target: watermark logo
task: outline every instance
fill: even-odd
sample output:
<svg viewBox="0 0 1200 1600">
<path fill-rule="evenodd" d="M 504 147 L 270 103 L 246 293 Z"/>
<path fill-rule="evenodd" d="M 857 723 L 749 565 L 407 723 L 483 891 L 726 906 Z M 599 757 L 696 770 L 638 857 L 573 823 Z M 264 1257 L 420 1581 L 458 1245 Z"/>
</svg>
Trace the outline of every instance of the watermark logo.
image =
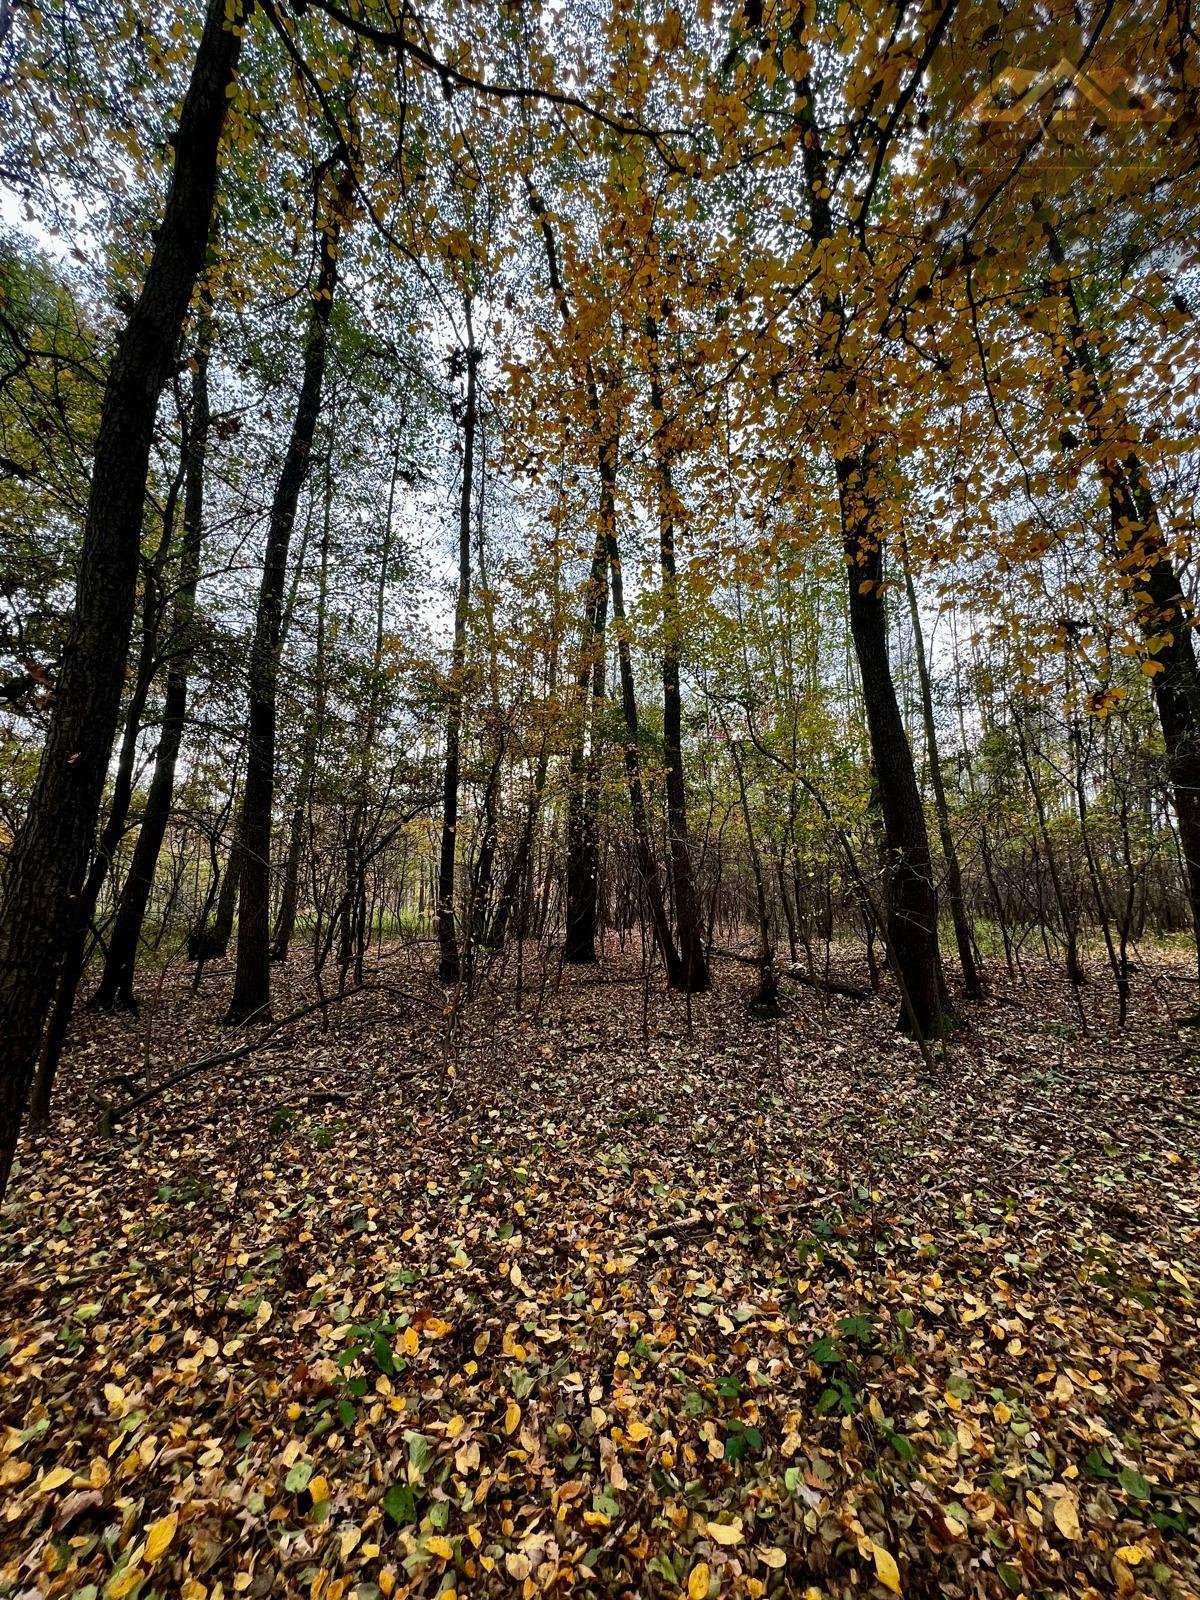
<svg viewBox="0 0 1200 1600">
<path fill-rule="evenodd" d="M 1147 85 L 1118 69 L 1086 71 L 1063 56 L 1049 69 L 1009 67 L 997 74 L 962 112 L 962 120 L 979 124 L 1016 124 L 1033 121 L 1043 128 L 1050 123 L 1101 122 L 1114 125 L 1159 121 L 1167 114 Z"/>
<path fill-rule="evenodd" d="M 1178 160 L 1177 128 L 1162 91 L 1140 73 L 1098 60 L 1078 61 L 1065 54 L 1040 64 L 998 64 L 982 86 L 962 83 L 955 118 L 959 131 L 958 154 L 965 177 L 972 170 L 987 180 L 1000 173 L 1020 187 L 1071 182 L 1084 174 L 1114 178 Z"/>
</svg>

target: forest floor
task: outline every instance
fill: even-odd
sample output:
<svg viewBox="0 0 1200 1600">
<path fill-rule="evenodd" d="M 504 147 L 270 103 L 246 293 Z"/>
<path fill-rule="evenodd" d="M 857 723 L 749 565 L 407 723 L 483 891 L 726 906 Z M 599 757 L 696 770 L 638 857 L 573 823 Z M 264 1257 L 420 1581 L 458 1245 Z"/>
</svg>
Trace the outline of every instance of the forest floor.
<svg viewBox="0 0 1200 1600">
<path fill-rule="evenodd" d="M 0 1229 L 0 1595 L 129 1597 L 493 1595 L 808 1596 L 1200 1595 L 1200 1132 L 1196 1111 L 1200 1035 L 1169 1022 L 1196 1005 L 1182 956 L 1142 964 L 1129 1028 L 1116 1030 L 1099 962 L 1081 1004 L 1043 969 L 1023 988 L 1000 974 L 932 1079 L 883 1000 L 859 1004 L 787 985 L 778 1022 L 747 1014 L 748 969 L 719 962 L 716 993 L 692 1001 L 647 991 L 630 959 L 499 995 L 449 1017 L 416 949 L 392 948 L 371 990 L 278 1033 L 284 1046 L 209 1069 L 99 1134 L 96 1104 L 242 1039 L 218 1028 L 228 980 L 207 977 L 197 997 L 172 976 L 138 1019 L 81 1017 L 64 1064 L 61 1112 L 52 1136 L 25 1142 Z M 300 964 L 276 977 L 278 1014 L 311 998 Z"/>
</svg>

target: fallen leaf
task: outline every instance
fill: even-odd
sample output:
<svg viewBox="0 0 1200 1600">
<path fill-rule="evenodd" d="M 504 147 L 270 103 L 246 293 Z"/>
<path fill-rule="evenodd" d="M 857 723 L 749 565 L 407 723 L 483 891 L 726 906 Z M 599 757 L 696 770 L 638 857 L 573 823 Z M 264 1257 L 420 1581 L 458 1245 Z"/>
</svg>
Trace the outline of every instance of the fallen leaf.
<svg viewBox="0 0 1200 1600">
<path fill-rule="evenodd" d="M 1055 1497 L 1053 1505 L 1053 1516 L 1055 1524 L 1061 1534 L 1066 1538 L 1073 1541 L 1079 1540 L 1082 1536 L 1078 1513 L 1078 1505 L 1074 1495 L 1064 1489 Z"/>
<path fill-rule="evenodd" d="M 711 1577 L 711 1571 L 708 1563 L 701 1561 L 694 1566 L 689 1574 L 687 1588 L 688 1600 L 705 1600 L 709 1590 Z"/>
<path fill-rule="evenodd" d="M 149 1564 L 157 1561 L 170 1545 L 178 1527 L 178 1512 L 174 1510 L 152 1524 L 147 1532 L 144 1558 Z"/>
<path fill-rule="evenodd" d="M 726 1546 L 733 1546 L 739 1544 L 743 1538 L 743 1525 L 740 1518 L 725 1524 L 713 1521 L 706 1521 L 706 1528 L 709 1538 L 719 1545 Z"/>
<path fill-rule="evenodd" d="M 879 1582 L 892 1593 L 899 1595 L 901 1591 L 899 1570 L 896 1562 L 891 1553 L 883 1546 L 873 1541 L 871 1545 L 877 1577 Z"/>
</svg>

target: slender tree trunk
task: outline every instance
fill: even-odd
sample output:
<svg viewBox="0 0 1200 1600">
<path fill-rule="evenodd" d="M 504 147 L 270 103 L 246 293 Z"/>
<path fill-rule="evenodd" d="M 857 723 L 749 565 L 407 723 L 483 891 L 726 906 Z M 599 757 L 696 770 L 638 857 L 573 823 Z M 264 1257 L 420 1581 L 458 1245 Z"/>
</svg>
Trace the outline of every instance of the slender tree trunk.
<svg viewBox="0 0 1200 1600">
<path fill-rule="evenodd" d="M 1200 674 L 1191 624 L 1191 611 L 1162 529 L 1154 496 L 1142 460 L 1129 441 L 1130 431 L 1124 413 L 1111 407 L 1089 343 L 1072 284 L 1066 279 L 1061 291 L 1068 311 L 1063 366 L 1073 383 L 1106 491 L 1114 551 L 1121 571 L 1137 581 L 1126 586 L 1139 629 L 1155 650 L 1150 659 L 1159 669 L 1152 677 L 1151 688 L 1164 739 L 1174 808 L 1185 866 L 1193 930 L 1200 961 Z M 1065 269 L 1064 255 L 1055 230 L 1042 218 L 1050 253 L 1057 268 Z"/>
<path fill-rule="evenodd" d="M 691 994 L 706 991 L 710 981 L 703 934 L 702 915 L 696 888 L 690 848 L 682 744 L 682 715 L 680 677 L 681 626 L 676 563 L 676 498 L 672 481 L 670 460 L 662 434 L 664 415 L 662 390 L 655 359 L 651 380 L 651 406 L 658 448 L 657 475 L 663 639 L 662 671 L 665 777 L 668 829 L 682 987 Z M 657 349 L 657 328 L 651 320 L 649 327 L 652 353 Z"/>
<path fill-rule="evenodd" d="M 306 733 L 294 808 L 292 813 L 281 900 L 271 952 L 271 961 L 281 964 L 285 962 L 296 922 L 304 826 L 310 804 L 318 757 L 324 735 L 327 689 L 325 654 L 329 559 L 333 492 L 332 466 L 327 455 L 325 467 L 324 498 L 319 571 L 315 648 L 313 708 Z"/>
<path fill-rule="evenodd" d="M 454 628 L 454 637 L 448 698 L 438 888 L 439 977 L 443 984 L 457 983 L 461 973 L 455 902 L 455 875 L 461 757 L 461 742 L 468 619 L 471 579 L 471 515 L 477 411 L 476 371 L 478 358 L 474 340 L 471 301 L 465 300 L 466 346 L 466 389 L 463 428 L 462 480 L 459 513 L 459 566 Z M 470 937 L 469 928 L 463 928 L 464 941 Z"/>
<path fill-rule="evenodd" d="M 1045 802 L 1032 765 L 1032 760 L 1022 715 L 1014 704 L 1013 711 L 1019 757 L 1034 804 L 1040 836 L 1064 942 L 1068 980 L 1077 990 L 1086 980 L 1079 958 L 1077 918 L 1069 903 L 1049 828 Z"/>
<path fill-rule="evenodd" d="M 579 725 L 570 760 L 566 835 L 564 963 L 595 964 L 599 881 L 598 820 L 600 773 L 598 755 L 599 712 L 604 699 L 605 679 L 604 648 L 608 598 L 606 533 L 599 518 L 585 599 L 578 684 Z M 543 202 L 528 177 L 525 188 L 543 240 L 550 284 L 568 337 L 574 333 L 574 319 L 559 269 L 555 234 Z M 593 433 L 598 450 L 604 433 L 598 384 L 589 358 L 582 363 Z"/>
<path fill-rule="evenodd" d="M 206 919 L 197 930 L 189 948 L 189 957 L 198 964 L 197 981 L 199 977 L 199 968 L 206 962 L 225 957 L 232 936 L 241 878 L 242 855 L 240 841 L 241 809 L 240 800 L 233 806 L 234 830 L 224 870 L 220 878 L 211 923 Z"/>
<path fill-rule="evenodd" d="M 276 700 L 283 598 L 289 546 L 301 489 L 307 476 L 320 406 L 333 298 L 336 289 L 339 224 L 335 216 L 321 230 L 315 294 L 305 343 L 303 375 L 292 432 L 272 504 L 249 668 L 248 750 L 240 840 L 242 864 L 234 990 L 225 1019 L 227 1026 L 270 1019 L 270 857 L 275 775 Z"/>
<path fill-rule="evenodd" d="M 887 870 L 887 940 L 909 995 L 917 1026 L 925 1036 L 942 1034 L 950 1021 L 937 938 L 937 899 L 924 811 L 907 734 L 902 721 L 888 657 L 886 622 L 882 593 L 882 547 L 874 516 L 876 453 L 869 446 L 857 456 L 836 461 L 844 543 L 848 569 L 850 624 L 859 669 L 878 786 Z M 902 1029 L 911 1026 L 906 1007 L 899 1018 Z"/>
<path fill-rule="evenodd" d="M 619 445 L 615 432 L 602 445 L 600 459 L 600 514 L 608 555 L 612 598 L 614 630 L 616 634 L 622 706 L 625 725 L 624 760 L 637 865 L 656 940 L 661 951 L 671 988 L 685 988 L 682 966 L 673 939 L 663 897 L 659 867 L 650 836 L 641 771 L 638 717 L 630 642 L 623 597 L 623 578 L 616 526 L 615 491 Z"/>
<path fill-rule="evenodd" d="M 598 733 L 605 692 L 605 643 L 608 597 L 608 566 L 603 525 L 597 531 L 586 595 L 578 689 L 579 728 L 571 753 L 568 793 L 565 932 L 563 960 L 570 964 L 595 964 L 599 884 L 598 829 L 599 778 Z"/>
<path fill-rule="evenodd" d="M 941 846 L 946 869 L 946 886 L 952 915 L 965 995 L 976 1000 L 982 995 L 982 982 L 975 962 L 970 926 L 965 905 L 960 864 L 951 826 L 938 744 L 930 678 L 916 593 L 911 573 L 905 559 L 905 580 L 915 649 L 928 758 Z"/>
<path fill-rule="evenodd" d="M 206 320 L 199 334 L 186 460 L 183 532 L 170 640 L 171 660 L 168 669 L 161 729 L 153 774 L 138 836 L 110 935 L 104 971 L 92 1005 L 97 1010 L 136 1009 L 133 984 L 139 942 L 159 856 L 171 812 L 176 766 L 186 715 L 188 679 L 194 642 L 195 595 L 199 579 L 203 529 L 203 482 L 209 420 L 207 377 L 209 334 Z"/>
</svg>

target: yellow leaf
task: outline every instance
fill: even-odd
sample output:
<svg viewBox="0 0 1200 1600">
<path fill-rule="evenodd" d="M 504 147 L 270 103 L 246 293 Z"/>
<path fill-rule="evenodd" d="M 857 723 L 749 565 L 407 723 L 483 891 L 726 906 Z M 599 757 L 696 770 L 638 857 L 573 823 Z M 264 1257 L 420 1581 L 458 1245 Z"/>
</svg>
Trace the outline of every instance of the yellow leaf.
<svg viewBox="0 0 1200 1600">
<path fill-rule="evenodd" d="M 1164 668 L 1161 662 L 1150 660 L 1145 660 L 1140 663 L 1141 670 L 1146 676 L 1151 678 L 1164 671 Z"/>
<path fill-rule="evenodd" d="M 689 1600 L 705 1600 L 709 1590 L 711 1573 L 709 1565 L 705 1562 L 701 1561 L 694 1566 L 689 1574 L 687 1590 Z"/>
<path fill-rule="evenodd" d="M 329 1496 L 329 1486 L 327 1478 L 323 1475 L 318 1475 L 311 1479 L 308 1488 L 311 1500 L 314 1505 L 328 1500 Z"/>
<path fill-rule="evenodd" d="M 778 1547 L 758 1548 L 756 1552 L 759 1559 L 769 1568 L 773 1570 L 782 1569 L 786 1564 L 786 1552 Z"/>
<path fill-rule="evenodd" d="M 633 1421 L 628 1425 L 627 1432 L 628 1436 L 632 1442 L 639 1443 L 650 1437 L 651 1429 L 642 1421 Z"/>
<path fill-rule="evenodd" d="M 1069 1540 L 1079 1540 L 1082 1536 L 1078 1515 L 1078 1507 L 1074 1496 L 1066 1490 L 1056 1496 L 1053 1507 L 1054 1522 L 1060 1533 Z"/>
<path fill-rule="evenodd" d="M 718 1544 L 725 1546 L 732 1546 L 741 1542 L 743 1535 L 743 1526 L 740 1518 L 727 1525 L 711 1521 L 706 1522 L 706 1527 L 709 1538 Z"/>
<path fill-rule="evenodd" d="M 414 1356 L 418 1353 L 419 1345 L 419 1337 L 415 1327 L 410 1326 L 403 1331 L 402 1344 L 403 1353 L 407 1356 Z"/>
<path fill-rule="evenodd" d="M 114 1577 L 106 1589 L 106 1600 L 123 1600 L 124 1596 L 128 1594 L 144 1579 L 145 1573 L 136 1563 Z"/>
<path fill-rule="evenodd" d="M 996 1403 L 993 1409 L 993 1415 L 996 1421 L 1001 1424 L 1006 1424 L 1012 1419 L 1012 1412 L 1009 1406 L 1005 1402 L 1001 1401 Z"/>
<path fill-rule="evenodd" d="M 899 1571 L 896 1561 L 886 1548 L 873 1541 L 871 1545 L 878 1581 L 892 1593 L 899 1595 L 901 1591 Z"/>
<path fill-rule="evenodd" d="M 169 1546 L 176 1532 L 178 1524 L 178 1511 L 172 1511 L 151 1525 L 146 1535 L 145 1559 L 149 1564 L 159 1559 Z"/>
<path fill-rule="evenodd" d="M 450 1560 L 453 1556 L 453 1549 L 449 1540 L 442 1535 L 436 1535 L 429 1538 L 426 1543 L 426 1548 L 431 1554 L 444 1560 Z"/>
<path fill-rule="evenodd" d="M 1116 1552 L 1117 1557 L 1124 1561 L 1128 1566 L 1133 1567 L 1145 1559 L 1146 1552 L 1139 1544 L 1120 1546 Z"/>
<path fill-rule="evenodd" d="M 52 1470 L 34 1486 L 39 1492 L 50 1493 L 71 1481 L 73 1474 L 71 1469 L 60 1466 Z"/>
<path fill-rule="evenodd" d="M 519 1425 L 521 1418 L 521 1413 L 519 1405 L 515 1401 L 509 1400 L 506 1410 L 504 1424 L 505 1433 L 511 1435 Z"/>
</svg>

